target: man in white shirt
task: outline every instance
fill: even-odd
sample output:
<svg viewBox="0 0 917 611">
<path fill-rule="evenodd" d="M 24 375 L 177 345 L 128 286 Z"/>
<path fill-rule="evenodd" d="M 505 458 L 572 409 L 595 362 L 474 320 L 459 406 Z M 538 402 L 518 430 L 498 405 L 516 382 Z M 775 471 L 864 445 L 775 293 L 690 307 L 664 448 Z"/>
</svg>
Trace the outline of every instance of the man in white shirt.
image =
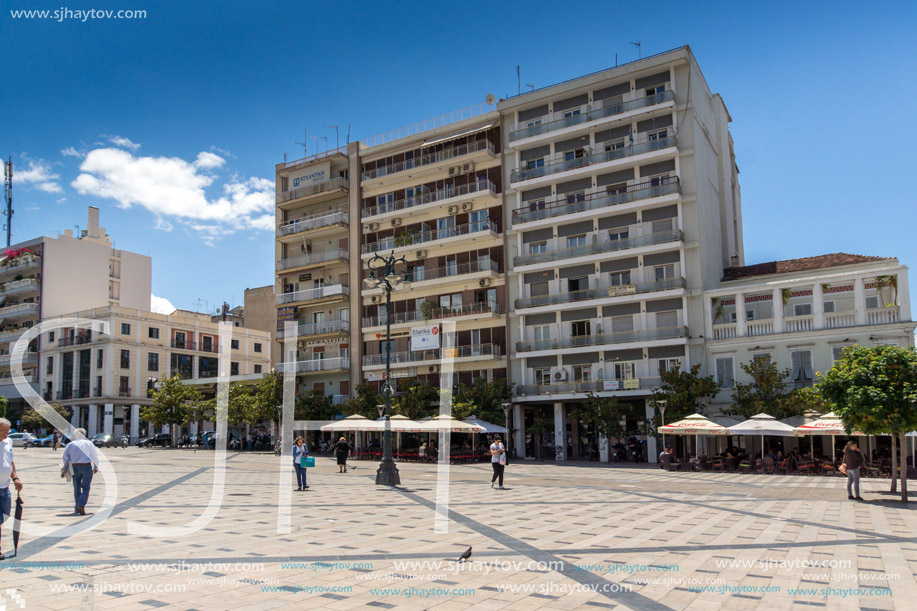
<svg viewBox="0 0 917 611">
<path fill-rule="evenodd" d="M 65 466 L 69 465 L 71 469 L 75 503 L 75 513 L 85 516 L 85 506 L 88 501 L 89 492 L 93 474 L 97 472 L 99 463 L 98 452 L 94 444 L 87 438 L 85 429 L 80 428 L 75 430 L 75 437 L 66 447 L 62 459 Z"/>
<path fill-rule="evenodd" d="M 503 482 L 504 472 L 506 461 L 506 452 L 505 447 L 502 443 L 499 435 L 494 435 L 494 440 L 490 447 L 490 451 L 492 458 L 493 477 L 491 483 L 491 488 L 493 488 L 495 483 L 499 480 L 499 485 L 497 489 L 504 490 Z"/>
<path fill-rule="evenodd" d="M 11 506 L 10 482 L 12 481 L 17 491 L 21 491 L 23 487 L 18 477 L 13 459 L 13 450 L 12 441 L 7 438 L 11 428 L 11 422 L 4 418 L 0 418 L 0 526 L 10 516 Z M 0 560 L 4 560 L 5 556 L 0 551 Z"/>
</svg>

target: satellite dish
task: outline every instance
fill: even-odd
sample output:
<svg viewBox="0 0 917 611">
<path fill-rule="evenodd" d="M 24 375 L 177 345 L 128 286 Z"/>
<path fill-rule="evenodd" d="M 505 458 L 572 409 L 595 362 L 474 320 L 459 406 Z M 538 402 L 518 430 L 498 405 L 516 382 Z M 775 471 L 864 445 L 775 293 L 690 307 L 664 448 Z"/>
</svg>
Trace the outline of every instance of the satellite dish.
<svg viewBox="0 0 917 611">
<path fill-rule="evenodd" d="M 485 103 L 490 106 L 494 105 L 496 101 L 496 98 L 494 94 L 487 94 L 486 98 L 485 99 Z"/>
</svg>

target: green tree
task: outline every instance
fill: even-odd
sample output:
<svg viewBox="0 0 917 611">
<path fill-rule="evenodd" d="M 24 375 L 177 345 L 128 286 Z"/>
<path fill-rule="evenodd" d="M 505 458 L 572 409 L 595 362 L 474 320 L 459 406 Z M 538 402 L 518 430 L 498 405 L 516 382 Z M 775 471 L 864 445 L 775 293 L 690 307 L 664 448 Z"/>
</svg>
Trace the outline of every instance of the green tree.
<svg viewBox="0 0 917 611">
<path fill-rule="evenodd" d="M 698 412 L 701 405 L 699 399 L 715 397 L 720 389 L 719 385 L 712 376 L 703 377 L 699 375 L 700 364 L 694 366 L 688 371 L 684 371 L 677 365 L 670 371 L 660 372 L 662 384 L 659 390 L 653 392 L 653 402 L 666 401 L 666 421 L 671 423 Z M 661 424 L 661 413 L 657 410 L 653 420 L 657 426 Z"/>
<path fill-rule="evenodd" d="M 279 422 L 282 416 L 283 388 L 283 374 L 273 370 L 264 375 L 256 384 L 253 390 L 252 397 L 249 405 L 250 411 L 248 420 L 253 423 L 269 421 L 274 422 Z"/>
<path fill-rule="evenodd" d="M 0 418 L 7 418 L 8 401 L 5 396 L 0 395 Z"/>
<path fill-rule="evenodd" d="M 778 419 L 794 415 L 793 413 L 783 414 L 785 408 L 784 401 L 787 395 L 786 379 L 790 376 L 790 369 L 778 370 L 777 365 L 768 358 L 756 357 L 749 363 L 740 363 L 742 370 L 752 378 L 752 382 L 747 384 L 736 383 L 733 395 L 733 406 L 728 413 L 748 418 L 759 413 L 767 413 Z"/>
<path fill-rule="evenodd" d="M 453 413 L 455 413 L 455 402 L 473 405 L 472 413 L 485 420 L 496 423 L 501 423 L 506 419 L 501 405 L 512 397 L 512 387 L 508 385 L 505 378 L 496 378 L 490 381 L 483 377 L 473 378 L 472 384 L 458 384 L 453 394 Z"/>
<path fill-rule="evenodd" d="M 24 411 L 21 417 L 21 428 L 34 432 L 41 428 L 51 427 L 53 429 L 55 428 L 38 412 L 34 408 L 28 407 Z M 72 409 L 56 402 L 49 404 L 60 416 L 69 421 L 72 415 Z M 3 405 L 4 409 L 7 406 Z"/>
<path fill-rule="evenodd" d="M 854 346 L 844 350 L 842 357 L 821 379 L 818 384 L 822 395 L 836 406 L 835 411 L 843 422 L 848 433 L 856 429 L 868 435 L 892 434 L 892 479 L 891 492 L 895 492 L 897 487 L 897 453 L 896 442 L 900 440 L 901 448 L 906 447 L 906 433 L 917 428 L 917 354 L 913 349 L 888 346 L 862 347 Z M 901 468 L 901 501 L 907 502 L 907 487 L 906 468 Z"/>
<path fill-rule="evenodd" d="M 294 418 L 297 420 L 332 420 L 338 411 L 332 403 L 332 397 L 326 396 L 321 392 L 313 389 L 296 397 L 294 411 Z"/>
<path fill-rule="evenodd" d="M 402 415 L 414 420 L 432 414 L 431 404 L 439 398 L 438 390 L 425 382 L 419 382 L 411 378 L 399 378 L 397 382 L 398 394 L 392 398 L 392 408 L 394 413 Z"/>
<path fill-rule="evenodd" d="M 490 420 L 476 413 L 476 406 L 470 402 L 460 401 L 453 400 L 451 411 L 453 417 L 460 420 L 467 418 L 473 415 L 478 415 L 480 418 Z"/>
<path fill-rule="evenodd" d="M 156 387 L 150 393 L 154 404 L 141 409 L 141 417 L 159 427 L 166 424 L 170 426 L 172 446 L 176 445 L 177 426 L 181 424 L 187 424 L 198 411 L 203 403 L 202 395 L 197 389 L 184 383 L 178 375 L 169 376 L 163 375 Z"/>
<path fill-rule="evenodd" d="M 377 406 L 383 403 L 384 398 L 371 384 L 360 384 L 355 387 L 356 394 L 345 405 L 341 407 L 341 412 L 347 416 L 354 415 L 361 415 L 371 419 L 378 418 L 378 413 Z"/>
<path fill-rule="evenodd" d="M 228 398 L 228 409 L 227 420 L 229 424 L 236 426 L 251 422 L 251 418 L 254 410 L 254 389 L 243 383 L 236 382 L 229 385 Z"/>
</svg>

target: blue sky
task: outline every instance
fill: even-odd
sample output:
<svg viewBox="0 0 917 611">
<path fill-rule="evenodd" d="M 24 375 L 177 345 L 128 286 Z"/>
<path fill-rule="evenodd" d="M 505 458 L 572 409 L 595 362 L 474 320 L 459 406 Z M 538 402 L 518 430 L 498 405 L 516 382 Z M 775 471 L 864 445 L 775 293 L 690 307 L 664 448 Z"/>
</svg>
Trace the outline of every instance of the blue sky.
<svg viewBox="0 0 917 611">
<path fill-rule="evenodd" d="M 721 93 L 731 114 L 743 199 L 746 259 L 750 263 L 840 251 L 898 257 L 906 265 L 917 266 L 917 246 L 912 238 L 915 202 L 914 173 L 917 3 L 878 3 L 540 2 L 186 2 L 135 0 L 86 2 L 3 0 L 0 21 L 2 58 L 0 155 L 12 155 L 20 179 L 15 188 L 14 242 L 84 224 L 88 204 L 102 208 L 102 222 L 119 247 L 153 256 L 153 293 L 183 308 L 214 308 L 224 300 L 240 304 L 243 290 L 273 281 L 273 167 L 286 154 L 299 159 L 304 128 L 309 131 L 309 153 L 335 137 L 331 124 L 355 140 L 482 102 L 487 92 L 502 96 L 516 92 L 515 65 L 521 65 L 522 82 L 540 87 L 612 66 L 636 58 L 636 40 L 646 55 L 690 44 L 713 91 Z M 146 20 L 13 20 L 9 9 L 61 9 L 146 9 Z"/>
</svg>

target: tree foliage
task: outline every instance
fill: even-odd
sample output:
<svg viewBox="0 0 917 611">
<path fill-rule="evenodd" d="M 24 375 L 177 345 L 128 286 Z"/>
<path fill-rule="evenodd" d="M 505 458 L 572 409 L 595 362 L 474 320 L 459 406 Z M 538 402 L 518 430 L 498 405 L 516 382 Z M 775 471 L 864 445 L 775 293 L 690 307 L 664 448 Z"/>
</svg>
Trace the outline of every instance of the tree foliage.
<svg viewBox="0 0 917 611">
<path fill-rule="evenodd" d="M 256 384 L 253 390 L 251 401 L 249 405 L 249 422 L 256 423 L 270 421 L 280 421 L 282 414 L 283 390 L 283 374 L 273 370 L 264 375 Z"/>
<path fill-rule="evenodd" d="M 512 395 L 512 389 L 505 378 L 496 378 L 489 381 L 484 377 L 473 378 L 472 384 L 458 384 L 453 394 L 453 415 L 459 418 L 456 414 L 456 403 L 472 406 L 472 411 L 460 418 L 468 417 L 473 414 L 484 420 L 496 423 L 502 423 L 505 417 L 502 407 L 503 403 L 510 399 Z"/>
<path fill-rule="evenodd" d="M 178 375 L 169 376 L 163 375 L 158 384 L 149 392 L 154 403 L 141 409 L 141 415 L 143 419 L 151 422 L 156 426 L 169 425 L 172 432 L 172 441 L 174 446 L 177 431 L 176 426 L 190 422 L 205 406 L 201 393 L 195 388 L 184 383 Z"/>
<path fill-rule="evenodd" d="M 671 371 L 660 372 L 662 384 L 659 390 L 653 392 L 653 402 L 666 400 L 666 422 L 674 422 L 699 411 L 700 405 L 700 399 L 715 397 L 721 388 L 712 376 L 703 377 L 699 375 L 700 364 L 694 366 L 688 371 L 682 371 L 680 367 L 676 365 Z M 661 423 L 661 415 L 657 409 L 656 419 Z"/>
<path fill-rule="evenodd" d="M 33 408 L 29 407 L 22 412 L 20 428 L 32 431 L 42 428 L 54 427 L 37 411 Z M 72 415 L 72 409 L 56 402 L 49 404 L 60 416 L 69 421 Z M 3 408 L 7 407 L 4 403 Z"/>
<path fill-rule="evenodd" d="M 371 419 L 378 417 L 378 413 L 377 406 L 384 402 L 384 398 L 371 384 L 360 384 L 355 387 L 356 394 L 345 405 L 341 407 L 341 411 L 345 416 L 356 415 L 361 415 Z"/>
<path fill-rule="evenodd" d="M 7 414 L 8 403 L 8 399 L 4 396 L 0 395 L 0 418 L 6 418 Z"/>
<path fill-rule="evenodd" d="M 778 419 L 782 419 L 812 411 L 823 413 L 831 410 L 826 401 L 822 399 L 818 390 L 814 388 L 804 388 L 788 390 L 786 381 L 790 376 L 790 369 L 779 370 L 776 364 L 769 359 L 759 357 L 740 365 L 743 371 L 753 379 L 749 384 L 736 383 L 734 393 L 734 405 L 727 413 L 749 418 L 759 413 L 766 413 Z"/>
<path fill-rule="evenodd" d="M 332 420 L 338 411 L 334 404 L 331 396 L 326 396 L 321 392 L 313 389 L 296 397 L 294 409 L 294 420 Z"/>
<path fill-rule="evenodd" d="M 620 438 L 624 435 L 624 430 L 620 423 L 622 413 L 616 397 L 598 397 L 589 393 L 586 400 L 572 410 L 572 417 L 578 420 L 585 429 L 584 435 L 596 434 L 600 439 L 609 437 Z"/>
<path fill-rule="evenodd" d="M 398 394 L 392 398 L 392 406 L 393 412 L 415 420 L 432 414 L 432 403 L 438 399 L 439 394 L 437 389 L 425 382 L 420 382 L 411 378 L 399 378 L 397 382 Z"/>
</svg>

